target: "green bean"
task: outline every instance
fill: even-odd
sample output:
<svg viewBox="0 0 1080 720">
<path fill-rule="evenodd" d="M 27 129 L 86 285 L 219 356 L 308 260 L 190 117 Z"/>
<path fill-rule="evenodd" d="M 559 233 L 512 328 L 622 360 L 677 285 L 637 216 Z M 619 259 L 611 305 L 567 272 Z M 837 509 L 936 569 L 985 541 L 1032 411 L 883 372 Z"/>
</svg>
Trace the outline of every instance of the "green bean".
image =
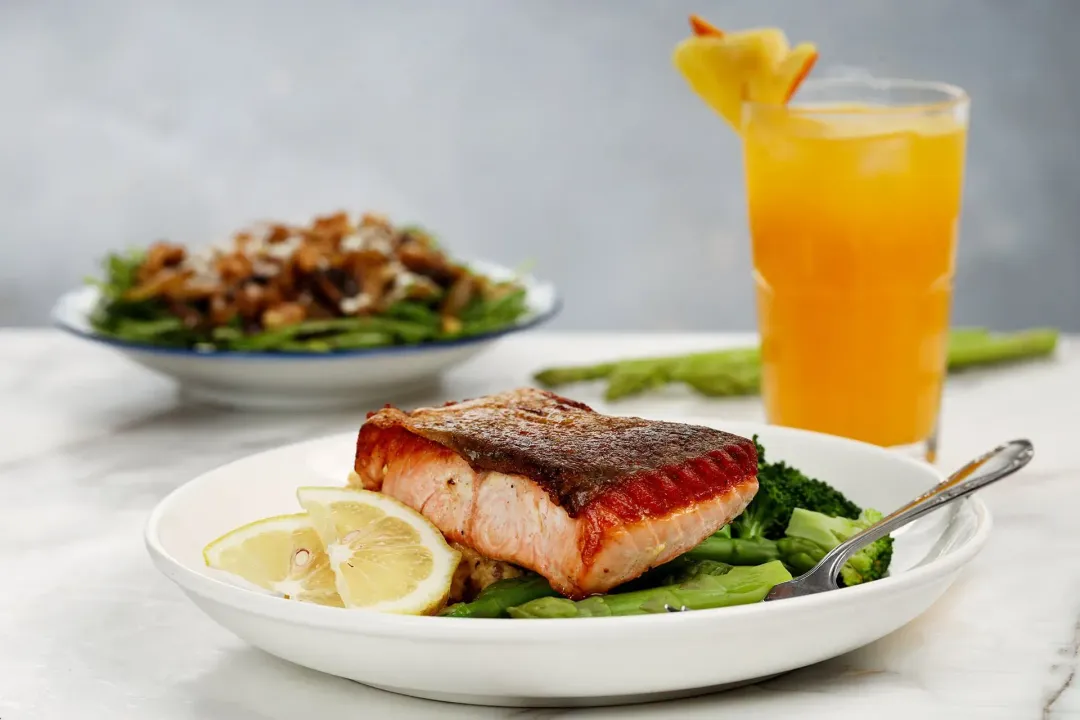
<svg viewBox="0 0 1080 720">
<path fill-rule="evenodd" d="M 406 300 L 397 302 L 389 307 L 385 313 L 388 317 L 420 323 L 430 327 L 433 331 L 438 329 L 440 322 L 439 314 L 431 308 L 419 302 Z"/>
<path fill-rule="evenodd" d="M 251 352 L 271 352 L 275 351 L 323 353 L 337 350 L 396 345 L 413 345 L 437 340 L 464 337 L 493 332 L 514 324 L 527 310 L 524 288 L 508 283 L 487 284 L 496 291 L 487 297 L 478 294 L 456 319 L 461 323 L 455 332 L 443 332 L 444 320 L 439 311 L 440 295 L 398 301 L 378 315 L 310 320 L 283 327 L 247 332 L 237 318 L 225 325 L 207 327 L 208 318 L 199 316 L 199 321 L 191 328 L 163 298 L 153 297 L 143 300 L 128 300 L 128 291 L 139 285 L 139 274 L 145 255 L 139 252 L 111 254 L 104 262 L 104 279 L 87 281 L 98 286 L 102 298 L 89 317 L 93 329 L 103 334 L 136 343 L 174 347 L 192 347 Z"/>
<path fill-rule="evenodd" d="M 328 337 L 325 341 L 310 341 L 314 342 L 324 342 L 330 349 L 345 349 L 366 348 L 384 346 L 393 344 L 393 337 L 387 333 L 368 331 L 360 331 Z"/>
</svg>

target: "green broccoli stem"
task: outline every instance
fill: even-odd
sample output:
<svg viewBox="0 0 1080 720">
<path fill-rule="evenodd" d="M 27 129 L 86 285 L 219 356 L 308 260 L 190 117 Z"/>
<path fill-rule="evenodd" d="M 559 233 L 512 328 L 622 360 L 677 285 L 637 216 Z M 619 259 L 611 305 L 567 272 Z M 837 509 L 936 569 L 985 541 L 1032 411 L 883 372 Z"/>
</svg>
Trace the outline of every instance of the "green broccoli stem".
<svg viewBox="0 0 1080 720">
<path fill-rule="evenodd" d="M 645 392 L 672 383 L 681 382 L 703 395 L 720 397 L 757 394 L 760 390 L 761 376 L 760 354 L 758 348 L 741 348 L 683 355 L 633 359 L 591 365 L 548 368 L 537 373 L 534 378 L 544 386 L 553 387 L 588 381 L 606 379 L 608 383 L 605 396 L 607 400 L 615 400 Z M 976 328 L 959 328 L 950 332 L 947 358 L 948 368 L 954 370 L 1048 356 L 1054 352 L 1058 339 L 1058 331 L 1050 328 L 1039 328 L 1010 333 L 996 333 Z"/>
<path fill-rule="evenodd" d="M 507 617 L 507 610 L 512 607 L 524 604 L 537 599 L 557 595 L 545 578 L 537 575 L 530 574 L 524 576 L 499 580 L 482 590 L 472 602 L 450 605 L 439 614 L 448 617 L 487 618 Z"/>
<path fill-rule="evenodd" d="M 736 567 L 720 575 L 702 575 L 688 582 L 632 592 L 593 596 L 580 601 L 554 597 L 541 598 L 509 609 L 511 617 L 521 619 L 544 619 L 622 616 L 667 612 L 671 610 L 697 610 L 760 602 L 775 585 L 791 579 L 791 575 L 779 560 L 752 567 Z"/>
</svg>

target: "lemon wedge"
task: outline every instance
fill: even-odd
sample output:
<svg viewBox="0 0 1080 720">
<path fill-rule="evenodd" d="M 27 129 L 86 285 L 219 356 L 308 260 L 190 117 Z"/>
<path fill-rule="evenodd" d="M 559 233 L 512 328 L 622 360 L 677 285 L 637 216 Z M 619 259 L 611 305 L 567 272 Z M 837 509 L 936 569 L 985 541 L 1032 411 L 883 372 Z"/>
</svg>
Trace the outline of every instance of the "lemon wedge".
<svg viewBox="0 0 1080 720">
<path fill-rule="evenodd" d="M 461 554 L 450 547 L 439 530 L 420 514 L 403 504 L 383 494 L 354 488 L 304 487 L 297 491 L 298 500 L 307 512 L 326 549 L 339 593 L 346 607 L 391 613 L 420 615 L 433 614 L 445 605 Z"/>
<path fill-rule="evenodd" d="M 776 104 L 786 103 L 812 68 L 818 56 L 814 44 L 803 43 L 791 49 L 783 32 L 774 28 L 763 28 L 724 33 L 699 19 L 692 18 L 691 22 L 695 35 L 680 42 L 674 51 L 673 62 L 698 96 L 737 130 L 741 129 L 743 104 L 748 101 Z"/>
<path fill-rule="evenodd" d="M 343 607 L 343 602 L 336 589 L 335 579 L 321 541 L 306 515 L 302 513 L 272 517 L 247 524 L 213 541 L 203 549 L 204 560 L 209 567 L 231 573 L 262 588 L 291 599 L 339 607 Z"/>
</svg>

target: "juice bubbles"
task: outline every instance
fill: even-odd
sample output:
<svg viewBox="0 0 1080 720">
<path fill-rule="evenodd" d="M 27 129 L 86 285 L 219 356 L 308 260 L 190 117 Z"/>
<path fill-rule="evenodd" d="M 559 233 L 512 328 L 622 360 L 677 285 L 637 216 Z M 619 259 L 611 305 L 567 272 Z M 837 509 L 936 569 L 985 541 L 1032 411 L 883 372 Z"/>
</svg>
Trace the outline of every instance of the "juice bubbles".
<svg viewBox="0 0 1080 720">
<path fill-rule="evenodd" d="M 889 447 L 926 442 L 931 453 L 946 364 L 947 333 L 961 197 L 968 104 L 962 92 L 952 87 L 902 81 L 843 81 L 807 84 L 812 105 L 746 105 L 742 130 L 759 323 L 762 341 L 763 391 L 769 422 L 841 435 Z"/>
</svg>

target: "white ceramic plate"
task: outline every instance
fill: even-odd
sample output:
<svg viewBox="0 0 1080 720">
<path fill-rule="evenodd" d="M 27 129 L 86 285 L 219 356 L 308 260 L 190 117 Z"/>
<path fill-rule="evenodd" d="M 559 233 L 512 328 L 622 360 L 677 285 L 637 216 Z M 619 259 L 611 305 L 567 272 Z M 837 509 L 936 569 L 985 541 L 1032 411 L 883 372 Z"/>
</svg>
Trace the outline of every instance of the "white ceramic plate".
<svg viewBox="0 0 1080 720">
<path fill-rule="evenodd" d="M 88 287 L 68 292 L 55 304 L 52 315 L 55 325 L 78 336 L 110 346 L 141 365 L 177 380 L 185 394 L 199 400 L 241 408 L 313 409 L 361 405 L 380 406 L 389 400 L 431 387 L 443 372 L 468 360 L 503 335 L 528 329 L 553 317 L 561 307 L 554 287 L 530 277 L 519 278 L 526 288 L 528 312 L 515 325 L 493 333 L 451 341 L 342 351 L 331 353 L 201 351 L 158 347 L 128 342 L 97 334 L 88 320 L 100 297 L 97 288 Z M 495 278 L 510 278 L 513 272 L 498 265 L 476 262 L 470 265 Z"/>
<path fill-rule="evenodd" d="M 958 502 L 898 532 L 891 576 L 877 582 L 808 597 L 738 607 L 662 615 L 561 620 L 514 620 L 395 616 L 297 603 L 241 587 L 205 567 L 200 553 L 205 544 L 233 528 L 262 517 L 298 511 L 294 489 L 305 484 L 343 485 L 352 464 L 356 436 L 349 434 L 302 443 L 255 455 L 211 471 L 173 492 L 152 512 L 145 538 L 154 563 L 215 621 L 256 647 L 294 663 L 398 693 L 453 702 L 521 706 L 613 704 L 684 696 L 756 680 L 828 659 L 881 638 L 921 614 L 946 590 L 959 570 L 983 546 L 992 525 L 987 510 L 978 499 Z M 890 511 L 940 481 L 940 476 L 929 466 L 863 443 L 813 433 L 744 423 L 723 423 L 722 428 L 746 436 L 758 433 L 771 458 L 789 461 L 813 476 L 824 478 L 863 505 Z M 715 420 L 664 418 L 717 426 Z"/>
</svg>

